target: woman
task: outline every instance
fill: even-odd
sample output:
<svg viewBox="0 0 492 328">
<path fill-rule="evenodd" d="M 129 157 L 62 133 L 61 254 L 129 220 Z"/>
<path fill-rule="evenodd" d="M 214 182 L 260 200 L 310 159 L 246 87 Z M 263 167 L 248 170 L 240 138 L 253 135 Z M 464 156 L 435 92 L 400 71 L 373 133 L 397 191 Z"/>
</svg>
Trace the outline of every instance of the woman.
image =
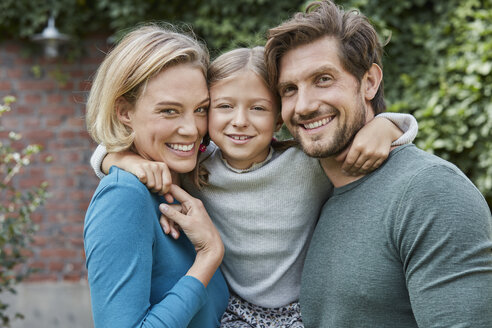
<svg viewBox="0 0 492 328">
<path fill-rule="evenodd" d="M 218 233 L 201 203 L 176 186 L 172 185 L 171 194 L 181 203 L 183 215 L 167 205 L 163 208 L 180 226 L 187 235 L 175 240 L 161 232 L 159 204 L 165 201 L 163 197 L 152 193 L 133 175 L 113 167 L 107 177 L 102 180 L 93 197 L 86 215 L 84 231 L 84 240 L 95 327 L 217 327 L 227 304 L 228 294 L 227 287 L 218 268 L 223 256 L 224 249 Z M 155 26 L 144 26 L 130 33 L 108 54 L 98 70 L 89 97 L 87 107 L 87 124 L 89 132 L 96 142 L 105 144 L 112 151 L 131 150 L 146 159 L 165 163 L 169 169 L 174 185 L 179 182 L 178 174 L 192 172 L 196 165 L 198 148 L 207 128 L 208 91 L 205 76 L 208 63 L 208 52 L 193 38 Z"/>
</svg>

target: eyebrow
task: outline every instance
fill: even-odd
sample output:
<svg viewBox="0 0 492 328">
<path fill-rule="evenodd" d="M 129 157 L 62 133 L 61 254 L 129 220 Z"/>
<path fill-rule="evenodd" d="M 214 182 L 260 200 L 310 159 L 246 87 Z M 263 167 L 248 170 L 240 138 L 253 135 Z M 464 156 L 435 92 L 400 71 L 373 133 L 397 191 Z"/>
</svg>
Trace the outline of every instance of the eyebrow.
<svg viewBox="0 0 492 328">
<path fill-rule="evenodd" d="M 230 101 L 234 99 L 234 97 L 220 97 L 213 99 L 214 104 L 215 103 L 219 101 L 225 100 L 226 101 Z M 264 101 L 272 104 L 274 103 L 270 100 L 266 98 L 252 98 L 254 99 L 250 99 L 254 102 L 259 101 Z"/>
<path fill-rule="evenodd" d="M 283 89 L 285 87 L 292 84 L 291 82 L 280 82 L 282 83 L 278 83 L 277 86 L 277 91 L 279 91 Z"/>
<path fill-rule="evenodd" d="M 332 73 L 339 74 L 340 72 L 341 71 L 334 66 L 329 64 L 327 64 L 316 69 L 316 70 L 311 71 L 306 75 L 310 78 L 324 73 Z M 277 84 L 277 90 L 281 90 L 282 88 L 291 84 L 292 84 L 292 81 L 285 81 L 287 82 L 282 82 Z"/>
<path fill-rule="evenodd" d="M 155 104 L 156 107 L 161 106 L 167 106 L 182 107 L 182 103 L 171 101 L 162 101 Z M 205 99 L 198 103 L 198 106 L 203 105 L 209 102 L 210 100 L 209 98 L 205 98 Z"/>
</svg>

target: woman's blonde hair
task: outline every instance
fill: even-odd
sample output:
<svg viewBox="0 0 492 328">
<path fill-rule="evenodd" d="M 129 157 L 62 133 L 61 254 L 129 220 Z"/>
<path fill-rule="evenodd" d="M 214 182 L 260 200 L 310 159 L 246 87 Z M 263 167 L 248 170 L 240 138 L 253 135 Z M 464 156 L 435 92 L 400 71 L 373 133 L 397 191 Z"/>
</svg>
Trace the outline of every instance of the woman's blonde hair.
<svg viewBox="0 0 492 328">
<path fill-rule="evenodd" d="M 209 62 L 209 57 L 207 49 L 193 37 L 179 32 L 170 25 L 163 27 L 153 24 L 140 27 L 128 33 L 106 57 L 98 69 L 93 82 L 87 103 L 86 121 L 88 132 L 97 143 L 104 144 L 109 152 L 116 152 L 129 149 L 133 143 L 134 137 L 132 130 L 119 121 L 115 107 L 117 100 L 121 97 L 133 105 L 144 90 L 148 81 L 163 69 L 170 66 L 183 63 L 190 63 L 202 69 L 205 78 Z"/>
</svg>

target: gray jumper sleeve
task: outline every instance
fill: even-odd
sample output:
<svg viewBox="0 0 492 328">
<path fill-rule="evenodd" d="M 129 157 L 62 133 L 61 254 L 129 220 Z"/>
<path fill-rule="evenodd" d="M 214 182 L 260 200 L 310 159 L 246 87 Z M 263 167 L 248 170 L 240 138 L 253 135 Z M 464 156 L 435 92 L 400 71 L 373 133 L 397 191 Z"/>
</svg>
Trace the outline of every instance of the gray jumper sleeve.
<svg viewBox="0 0 492 328">
<path fill-rule="evenodd" d="M 414 140 L 418 132 L 418 124 L 414 116 L 410 114 L 396 113 L 387 112 L 389 113 L 382 113 L 377 115 L 377 117 L 383 117 L 389 120 L 399 127 L 404 133 L 400 138 L 394 141 L 391 145 L 394 146 L 410 143 Z M 105 146 L 101 144 L 96 149 L 92 155 L 90 161 L 91 166 L 93 169 L 97 177 L 101 179 L 107 174 L 102 173 L 101 166 L 103 161 L 108 152 L 107 151 Z"/>
</svg>

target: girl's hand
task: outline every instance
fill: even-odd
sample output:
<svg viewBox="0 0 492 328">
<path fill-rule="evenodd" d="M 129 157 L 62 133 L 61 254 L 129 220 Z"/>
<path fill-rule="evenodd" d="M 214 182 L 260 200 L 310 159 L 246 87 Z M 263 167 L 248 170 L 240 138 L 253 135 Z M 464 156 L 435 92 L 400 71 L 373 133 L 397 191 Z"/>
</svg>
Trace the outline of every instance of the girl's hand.
<svg viewBox="0 0 492 328">
<path fill-rule="evenodd" d="M 378 168 L 387 158 L 391 149 L 391 143 L 400 137 L 403 133 L 398 127 L 386 118 L 380 118 L 376 117 L 365 125 L 356 135 L 351 145 L 347 151 L 338 156 L 337 160 L 344 161 L 341 169 L 351 175 L 364 175 Z"/>
<path fill-rule="evenodd" d="M 224 247 L 219 233 L 212 222 L 201 201 L 191 196 L 181 188 L 175 185 L 171 185 L 170 191 L 174 198 L 178 200 L 181 204 L 181 213 L 171 206 L 167 204 L 161 204 L 159 208 L 163 215 L 165 217 L 176 224 L 180 226 L 183 231 L 194 246 L 197 254 L 194 264 L 190 269 L 187 274 L 195 277 L 201 281 L 206 286 L 220 264 L 222 260 L 224 252 Z"/>
<path fill-rule="evenodd" d="M 156 162 L 147 160 L 130 151 L 123 151 L 125 152 L 112 153 L 108 153 L 104 159 L 102 164 L 102 168 L 105 173 L 109 172 L 109 169 L 113 164 L 124 170 L 133 174 L 153 192 L 165 195 L 167 201 L 171 203 L 173 200 L 171 196 L 167 194 L 172 183 L 172 179 L 171 174 L 166 164 L 162 162 Z"/>
</svg>

